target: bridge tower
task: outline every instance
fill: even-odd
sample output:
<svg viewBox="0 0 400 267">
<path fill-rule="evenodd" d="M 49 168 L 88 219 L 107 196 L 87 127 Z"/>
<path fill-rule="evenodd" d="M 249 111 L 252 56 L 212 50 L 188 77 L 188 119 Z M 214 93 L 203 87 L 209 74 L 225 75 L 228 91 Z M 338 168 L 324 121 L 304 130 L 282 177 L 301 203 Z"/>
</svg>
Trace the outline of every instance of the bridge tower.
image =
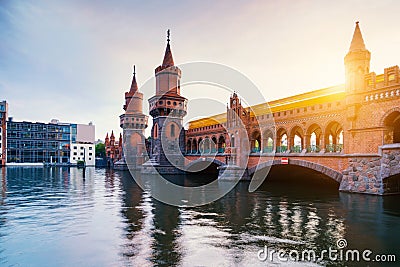
<svg viewBox="0 0 400 267">
<path fill-rule="evenodd" d="M 136 71 L 134 66 L 133 76 L 131 86 L 129 91 L 125 93 L 125 103 L 123 107 L 124 111 L 124 114 L 120 115 L 120 126 L 123 130 L 123 137 L 124 143 L 121 160 L 115 163 L 114 168 L 117 169 L 136 169 L 134 170 L 140 169 L 145 157 L 145 139 L 144 132 L 148 124 L 148 116 L 143 113 L 143 94 L 138 89 L 136 78 Z"/>
<path fill-rule="evenodd" d="M 151 132 L 151 139 L 150 160 L 144 166 L 153 166 L 161 174 L 170 174 L 181 173 L 184 166 L 184 159 L 183 155 L 185 148 L 185 132 L 183 126 L 183 118 L 187 112 L 187 99 L 180 94 L 180 89 L 181 71 L 178 67 L 174 65 L 170 44 L 170 33 L 168 29 L 167 34 L 167 44 L 164 57 L 162 64 L 155 69 L 156 87 L 156 92 L 154 96 L 149 99 L 149 106 L 150 114 L 153 118 L 153 126 Z M 150 170 L 142 169 L 142 172 L 147 172 Z"/>
<path fill-rule="evenodd" d="M 349 50 L 344 59 L 345 71 L 345 80 L 346 102 L 346 125 L 344 125 L 345 131 L 343 132 L 344 144 L 344 152 L 348 154 L 351 143 L 355 143 L 354 137 L 351 133 L 355 132 L 359 126 L 357 124 L 359 118 L 358 114 L 361 106 L 363 95 L 366 89 L 365 76 L 370 72 L 370 63 L 371 53 L 366 48 L 361 32 L 358 21 L 357 20 Z"/>
<path fill-rule="evenodd" d="M 353 36 L 349 50 L 344 59 L 345 69 L 345 83 L 346 93 L 351 94 L 361 92 L 365 90 L 364 76 L 369 73 L 371 53 L 366 49 L 359 25 L 359 23 L 357 20 Z"/>
<path fill-rule="evenodd" d="M 229 108 L 227 106 L 227 130 L 229 135 L 229 139 L 231 150 L 232 155 L 229 164 L 237 166 L 237 170 L 235 169 L 229 170 L 232 172 L 230 176 L 235 177 L 240 170 L 247 168 L 247 156 L 250 152 L 249 140 L 248 135 L 250 119 L 250 112 L 241 105 L 241 101 L 235 91 L 234 93 L 230 98 Z"/>
</svg>

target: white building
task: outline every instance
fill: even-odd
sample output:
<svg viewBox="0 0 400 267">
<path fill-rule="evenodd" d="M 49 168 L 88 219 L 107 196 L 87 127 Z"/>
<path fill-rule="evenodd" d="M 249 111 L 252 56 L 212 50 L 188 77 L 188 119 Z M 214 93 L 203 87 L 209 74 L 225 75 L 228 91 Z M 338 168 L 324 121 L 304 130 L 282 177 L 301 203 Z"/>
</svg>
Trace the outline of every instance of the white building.
<svg viewBox="0 0 400 267">
<path fill-rule="evenodd" d="M 91 122 L 87 125 L 83 124 L 78 124 L 72 125 L 72 132 L 71 130 L 72 135 L 70 149 L 70 164 L 77 164 L 78 161 L 84 161 L 87 166 L 95 166 L 95 126 Z"/>
<path fill-rule="evenodd" d="M 86 166 L 94 166 L 95 164 L 95 146 L 92 142 L 92 144 L 80 143 L 72 143 L 71 146 L 70 163 L 73 164 L 77 164 L 78 161 L 84 161 L 86 164 Z"/>
</svg>

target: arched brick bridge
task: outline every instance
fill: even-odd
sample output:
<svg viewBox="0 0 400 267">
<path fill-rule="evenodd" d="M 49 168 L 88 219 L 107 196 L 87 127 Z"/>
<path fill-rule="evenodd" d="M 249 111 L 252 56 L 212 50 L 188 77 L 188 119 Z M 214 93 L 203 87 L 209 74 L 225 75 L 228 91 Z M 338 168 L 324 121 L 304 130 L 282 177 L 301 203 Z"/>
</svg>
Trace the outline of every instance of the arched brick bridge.
<svg viewBox="0 0 400 267">
<path fill-rule="evenodd" d="M 345 57 L 345 84 L 326 88 L 246 108 L 242 106 L 240 97 L 235 93 L 230 97 L 230 103 L 226 113 L 216 115 L 208 118 L 191 121 L 185 135 L 186 165 L 202 161 L 211 161 L 218 165 L 241 165 L 245 162 L 246 174 L 251 176 L 256 169 L 281 163 L 281 158 L 288 158 L 288 165 L 296 165 L 320 172 L 340 183 L 340 191 L 379 194 L 400 193 L 400 71 L 398 66 L 385 68 L 384 73 L 378 75 L 370 71 L 370 53 L 366 48 L 357 23 L 349 50 Z"/>
</svg>

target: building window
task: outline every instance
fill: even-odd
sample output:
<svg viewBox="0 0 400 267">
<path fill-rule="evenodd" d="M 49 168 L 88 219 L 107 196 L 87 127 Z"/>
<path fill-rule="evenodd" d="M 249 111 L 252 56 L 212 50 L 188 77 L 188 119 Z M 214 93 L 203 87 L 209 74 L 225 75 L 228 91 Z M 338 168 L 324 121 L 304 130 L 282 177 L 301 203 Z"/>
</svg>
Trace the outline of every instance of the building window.
<svg viewBox="0 0 400 267">
<path fill-rule="evenodd" d="M 92 156 L 92 153 L 89 153 L 89 156 Z"/>
<path fill-rule="evenodd" d="M 75 157 L 73 157 L 73 160 L 75 160 Z"/>
<path fill-rule="evenodd" d="M 77 146 L 72 147 L 75 149 L 77 149 Z"/>
<path fill-rule="evenodd" d="M 90 157 L 89 160 L 92 160 Z"/>
<path fill-rule="evenodd" d="M 73 155 L 77 155 L 77 152 L 74 152 Z"/>
<path fill-rule="evenodd" d="M 83 148 L 85 147 L 80 147 L 81 150 L 85 149 Z"/>
<path fill-rule="evenodd" d="M 89 147 L 89 150 L 92 150 L 92 147 Z"/>
<path fill-rule="evenodd" d="M 83 152 L 81 152 L 80 155 L 83 156 Z"/>
</svg>

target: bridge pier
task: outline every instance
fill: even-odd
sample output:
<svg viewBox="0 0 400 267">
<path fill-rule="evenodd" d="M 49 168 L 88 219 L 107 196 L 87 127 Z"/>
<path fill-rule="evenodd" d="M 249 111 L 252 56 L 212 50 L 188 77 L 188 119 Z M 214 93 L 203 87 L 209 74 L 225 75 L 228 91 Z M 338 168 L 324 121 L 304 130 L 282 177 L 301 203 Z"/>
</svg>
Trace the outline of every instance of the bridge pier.
<svg viewBox="0 0 400 267">
<path fill-rule="evenodd" d="M 400 193 L 400 186 L 398 180 L 393 181 L 389 178 L 400 174 L 400 144 L 392 144 L 379 147 L 379 155 L 375 157 L 360 157 L 349 159 L 349 167 L 343 171 L 343 176 L 339 190 L 343 192 L 351 192 L 373 194 L 380 195 Z"/>
</svg>

